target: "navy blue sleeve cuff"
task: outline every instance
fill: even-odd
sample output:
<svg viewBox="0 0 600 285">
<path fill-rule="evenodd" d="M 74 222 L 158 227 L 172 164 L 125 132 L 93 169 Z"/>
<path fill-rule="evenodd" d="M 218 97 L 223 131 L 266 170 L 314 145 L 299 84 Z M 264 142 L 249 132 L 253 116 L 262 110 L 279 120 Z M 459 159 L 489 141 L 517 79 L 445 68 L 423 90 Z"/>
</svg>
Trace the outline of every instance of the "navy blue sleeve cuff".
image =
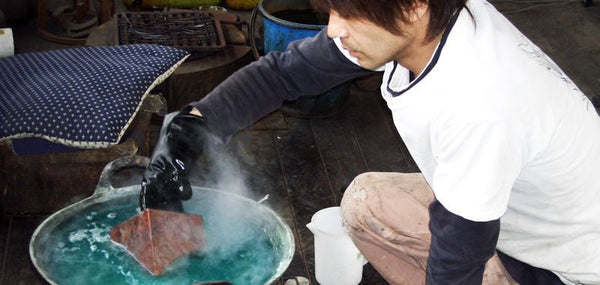
<svg viewBox="0 0 600 285">
<path fill-rule="evenodd" d="M 448 211 L 438 200 L 431 203 L 429 210 L 430 216 L 429 226 L 432 235 L 430 252 L 428 260 L 426 280 L 427 284 L 481 284 L 485 265 L 488 259 L 492 257 L 495 251 L 500 228 L 500 219 L 484 222 L 476 222 L 465 219 Z"/>
</svg>

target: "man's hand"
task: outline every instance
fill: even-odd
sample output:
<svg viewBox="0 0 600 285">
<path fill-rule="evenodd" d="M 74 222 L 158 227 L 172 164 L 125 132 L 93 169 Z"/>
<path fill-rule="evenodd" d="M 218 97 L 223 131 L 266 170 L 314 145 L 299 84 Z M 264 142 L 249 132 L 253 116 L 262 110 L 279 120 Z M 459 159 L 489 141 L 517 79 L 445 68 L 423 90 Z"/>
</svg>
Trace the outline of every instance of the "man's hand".
<svg viewBox="0 0 600 285">
<path fill-rule="evenodd" d="M 190 169 L 202 152 L 208 131 L 204 125 L 204 118 L 193 113 L 193 109 L 199 114 L 197 110 L 186 106 L 181 112 L 169 114 L 165 120 L 160 132 L 159 140 L 153 152 L 150 164 L 144 173 L 140 195 L 140 207 L 143 211 L 148 208 L 183 212 L 182 200 L 188 200 L 192 195 L 192 190 L 188 178 Z"/>
</svg>

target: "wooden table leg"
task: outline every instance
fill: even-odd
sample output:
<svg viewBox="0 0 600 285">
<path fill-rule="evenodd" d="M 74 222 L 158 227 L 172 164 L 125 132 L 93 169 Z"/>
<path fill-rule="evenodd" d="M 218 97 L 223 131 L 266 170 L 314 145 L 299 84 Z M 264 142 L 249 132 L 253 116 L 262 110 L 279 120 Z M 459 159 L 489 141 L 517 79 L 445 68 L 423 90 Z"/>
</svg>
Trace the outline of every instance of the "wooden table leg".
<svg viewBox="0 0 600 285">
<path fill-rule="evenodd" d="M 100 24 L 104 23 L 110 20 L 111 19 L 114 12 L 114 0 L 100 0 Z"/>
</svg>

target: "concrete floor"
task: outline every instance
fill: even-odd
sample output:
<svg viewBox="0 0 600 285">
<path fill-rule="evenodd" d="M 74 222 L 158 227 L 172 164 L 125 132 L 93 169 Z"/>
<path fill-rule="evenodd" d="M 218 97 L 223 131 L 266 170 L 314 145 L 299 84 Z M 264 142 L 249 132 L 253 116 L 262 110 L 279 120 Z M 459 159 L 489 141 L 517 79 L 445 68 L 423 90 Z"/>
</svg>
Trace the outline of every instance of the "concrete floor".
<svg viewBox="0 0 600 285">
<path fill-rule="evenodd" d="M 255 200 L 270 194 L 266 203 L 285 219 L 292 228 L 296 238 L 296 254 L 285 276 L 306 276 L 314 282 L 313 236 L 305 226 L 316 211 L 329 206 L 338 205 L 345 185 L 356 175 L 365 171 L 418 171 L 401 140 L 394 130 L 389 113 L 379 97 L 376 84 L 377 78 L 367 78 L 352 85 L 349 101 L 342 111 L 331 117 L 323 119 L 303 119 L 276 112 L 270 115 L 267 119 L 236 135 L 226 150 L 237 166 L 238 173 L 253 192 L 245 194 Z M 584 8 L 579 1 L 527 9 L 533 5 L 524 2 L 496 1 L 495 5 L 526 35 L 552 57 L 581 89 L 590 97 L 598 108 L 600 101 L 600 3 Z M 46 216 L 20 217 L 3 215 L 0 219 L 0 284 L 44 284 L 29 260 L 28 245 L 32 232 Z M 31 23 L 15 27 L 17 53 L 61 48 L 65 47 L 41 40 L 36 34 Z M 362 284 L 386 284 L 376 272 L 367 264 Z M 157 129 L 159 120 L 152 126 Z"/>
</svg>

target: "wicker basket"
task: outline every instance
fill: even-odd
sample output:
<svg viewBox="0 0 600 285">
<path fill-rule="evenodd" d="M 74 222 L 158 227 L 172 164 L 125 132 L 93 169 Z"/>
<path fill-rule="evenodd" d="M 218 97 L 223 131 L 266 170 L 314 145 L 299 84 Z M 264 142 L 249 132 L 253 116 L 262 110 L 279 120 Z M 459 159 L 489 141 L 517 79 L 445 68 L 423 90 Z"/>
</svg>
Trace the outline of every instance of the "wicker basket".
<svg viewBox="0 0 600 285">
<path fill-rule="evenodd" d="M 211 13 L 196 11 L 179 11 L 177 12 L 123 12 L 116 15 L 117 21 L 115 37 L 117 45 L 134 44 L 156 44 L 169 46 L 183 49 L 192 52 L 208 52 L 220 50 L 225 46 L 225 42 L 220 20 Z"/>
</svg>

